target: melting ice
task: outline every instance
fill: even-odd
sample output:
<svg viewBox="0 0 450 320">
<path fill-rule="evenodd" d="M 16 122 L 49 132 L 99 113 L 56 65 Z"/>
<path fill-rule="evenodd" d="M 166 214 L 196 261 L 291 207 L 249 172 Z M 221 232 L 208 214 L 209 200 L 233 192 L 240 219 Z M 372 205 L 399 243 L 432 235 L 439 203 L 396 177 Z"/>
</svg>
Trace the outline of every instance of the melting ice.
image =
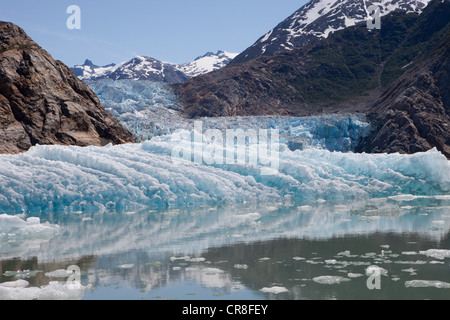
<svg viewBox="0 0 450 320">
<path fill-rule="evenodd" d="M 437 150 L 410 155 L 390 154 L 360 154 L 336 152 L 315 148 L 292 151 L 285 142 L 279 144 L 279 169 L 271 175 L 261 176 L 261 164 L 200 164 L 172 157 L 173 147 L 184 143 L 180 135 L 175 133 L 154 138 L 144 143 L 102 147 L 89 147 L 37 146 L 20 155 L 0 155 L 0 213 L 13 214 L 35 212 L 49 213 L 49 212 L 152 207 L 158 208 L 241 203 L 274 202 L 307 202 L 323 200 L 365 199 L 379 197 L 409 197 L 442 195 L 446 197 L 450 192 L 450 162 Z"/>
</svg>

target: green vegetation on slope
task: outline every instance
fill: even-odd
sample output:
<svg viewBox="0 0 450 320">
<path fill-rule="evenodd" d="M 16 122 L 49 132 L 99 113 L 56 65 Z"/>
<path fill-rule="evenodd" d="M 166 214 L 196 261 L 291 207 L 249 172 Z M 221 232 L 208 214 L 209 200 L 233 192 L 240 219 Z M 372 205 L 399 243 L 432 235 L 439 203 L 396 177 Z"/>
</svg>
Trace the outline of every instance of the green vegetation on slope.
<svg viewBox="0 0 450 320">
<path fill-rule="evenodd" d="M 295 87 L 309 103 L 339 101 L 349 98 L 363 95 L 368 91 L 377 87 L 381 84 L 384 87 L 390 84 L 413 65 L 421 60 L 423 54 L 427 54 L 432 48 L 450 29 L 450 6 L 444 5 L 436 9 L 440 1 L 430 3 L 429 7 L 420 15 L 395 12 L 383 18 L 381 30 L 368 30 L 364 24 L 342 30 L 331 35 L 325 40 L 315 43 L 309 47 L 308 58 L 305 72 L 287 80 L 287 84 Z"/>
</svg>

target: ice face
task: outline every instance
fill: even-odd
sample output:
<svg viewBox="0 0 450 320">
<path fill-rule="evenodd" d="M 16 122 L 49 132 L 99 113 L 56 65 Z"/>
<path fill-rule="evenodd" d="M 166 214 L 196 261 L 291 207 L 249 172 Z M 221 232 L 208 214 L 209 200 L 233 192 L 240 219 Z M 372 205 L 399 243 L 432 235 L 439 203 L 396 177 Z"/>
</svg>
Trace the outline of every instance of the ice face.
<svg viewBox="0 0 450 320">
<path fill-rule="evenodd" d="M 139 141 L 145 141 L 157 136 L 173 133 L 176 129 L 187 129 L 192 126 L 193 120 L 188 120 L 179 112 L 181 108 L 170 86 L 164 83 L 145 81 L 117 80 L 104 79 L 86 82 L 97 95 L 106 108 L 118 118 L 120 122 L 136 136 Z M 275 128 L 280 129 L 281 141 L 287 144 L 289 148 L 293 150 L 311 147 L 344 152 L 354 150 L 361 137 L 367 134 L 370 128 L 368 123 L 362 115 L 326 115 L 317 117 L 291 117 L 273 116 L 202 118 L 205 128 L 223 130 L 228 128 L 265 129 Z"/>
<path fill-rule="evenodd" d="M 306 204 L 319 200 L 361 199 L 402 195 L 396 201 L 403 201 L 411 195 L 417 196 L 445 195 L 450 192 L 450 162 L 437 150 L 412 155 L 388 154 L 359 154 L 335 152 L 315 148 L 292 151 L 283 142 L 279 146 L 279 168 L 270 175 L 261 175 L 262 164 L 201 164 L 172 157 L 173 147 L 184 143 L 179 134 L 173 134 L 155 138 L 144 143 L 102 147 L 89 147 L 35 146 L 25 154 L 0 156 L 0 213 L 12 214 L 34 212 L 43 213 L 86 210 L 123 209 L 141 207 L 153 207 L 157 208 L 242 203 L 299 201 Z M 203 152 L 194 148 L 193 157 L 202 156 Z"/>
<path fill-rule="evenodd" d="M 144 140 L 159 135 L 166 134 L 171 132 L 171 127 L 177 123 L 182 122 L 182 117 L 177 113 L 178 107 L 176 98 L 171 89 L 167 84 L 161 82 L 143 81 L 102 79 L 94 81 L 85 81 L 97 95 L 108 111 L 118 118 L 121 123 L 137 137 Z"/>
</svg>

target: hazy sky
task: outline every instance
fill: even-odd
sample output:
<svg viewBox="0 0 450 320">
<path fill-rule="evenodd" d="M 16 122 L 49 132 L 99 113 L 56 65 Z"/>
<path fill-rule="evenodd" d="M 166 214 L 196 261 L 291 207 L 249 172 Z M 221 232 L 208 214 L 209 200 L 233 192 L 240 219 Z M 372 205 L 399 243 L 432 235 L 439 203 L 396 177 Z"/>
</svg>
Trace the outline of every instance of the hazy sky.
<svg viewBox="0 0 450 320">
<path fill-rule="evenodd" d="M 35 41 L 55 58 L 70 66 L 83 63 L 87 57 L 100 66 L 125 61 L 137 55 L 149 56 L 166 62 L 181 63 L 188 62 L 209 51 L 225 50 L 231 52 L 241 52 L 254 43 L 257 39 L 305 4 L 308 0 L 228 0 L 224 1 L 210 0 L 130 0 L 123 1 L 100 0 L 0 0 L 0 20 L 13 22 L 23 28 Z M 81 10 L 81 30 L 69 30 L 65 24 L 69 16 L 66 12 L 69 5 L 78 5 Z"/>
</svg>

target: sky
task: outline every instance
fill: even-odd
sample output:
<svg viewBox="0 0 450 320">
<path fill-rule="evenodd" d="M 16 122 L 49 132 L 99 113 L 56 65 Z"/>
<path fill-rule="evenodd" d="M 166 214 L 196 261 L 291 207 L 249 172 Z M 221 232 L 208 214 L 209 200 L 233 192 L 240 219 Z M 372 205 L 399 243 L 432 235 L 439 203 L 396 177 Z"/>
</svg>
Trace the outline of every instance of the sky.
<svg viewBox="0 0 450 320">
<path fill-rule="evenodd" d="M 181 64 L 192 61 L 203 54 L 220 50 L 239 53 L 252 45 L 255 41 L 305 4 L 307 0 L 129 0 L 123 1 L 104 0 L 0 0 L 0 21 L 10 21 L 22 27 L 28 35 L 55 58 L 70 66 L 81 64 L 88 58 L 99 66 L 126 61 L 137 55 L 149 56 L 162 61 Z M 69 29 L 66 24 L 71 15 L 66 9 L 71 5 L 77 5 L 80 9 L 81 29 Z"/>
</svg>

